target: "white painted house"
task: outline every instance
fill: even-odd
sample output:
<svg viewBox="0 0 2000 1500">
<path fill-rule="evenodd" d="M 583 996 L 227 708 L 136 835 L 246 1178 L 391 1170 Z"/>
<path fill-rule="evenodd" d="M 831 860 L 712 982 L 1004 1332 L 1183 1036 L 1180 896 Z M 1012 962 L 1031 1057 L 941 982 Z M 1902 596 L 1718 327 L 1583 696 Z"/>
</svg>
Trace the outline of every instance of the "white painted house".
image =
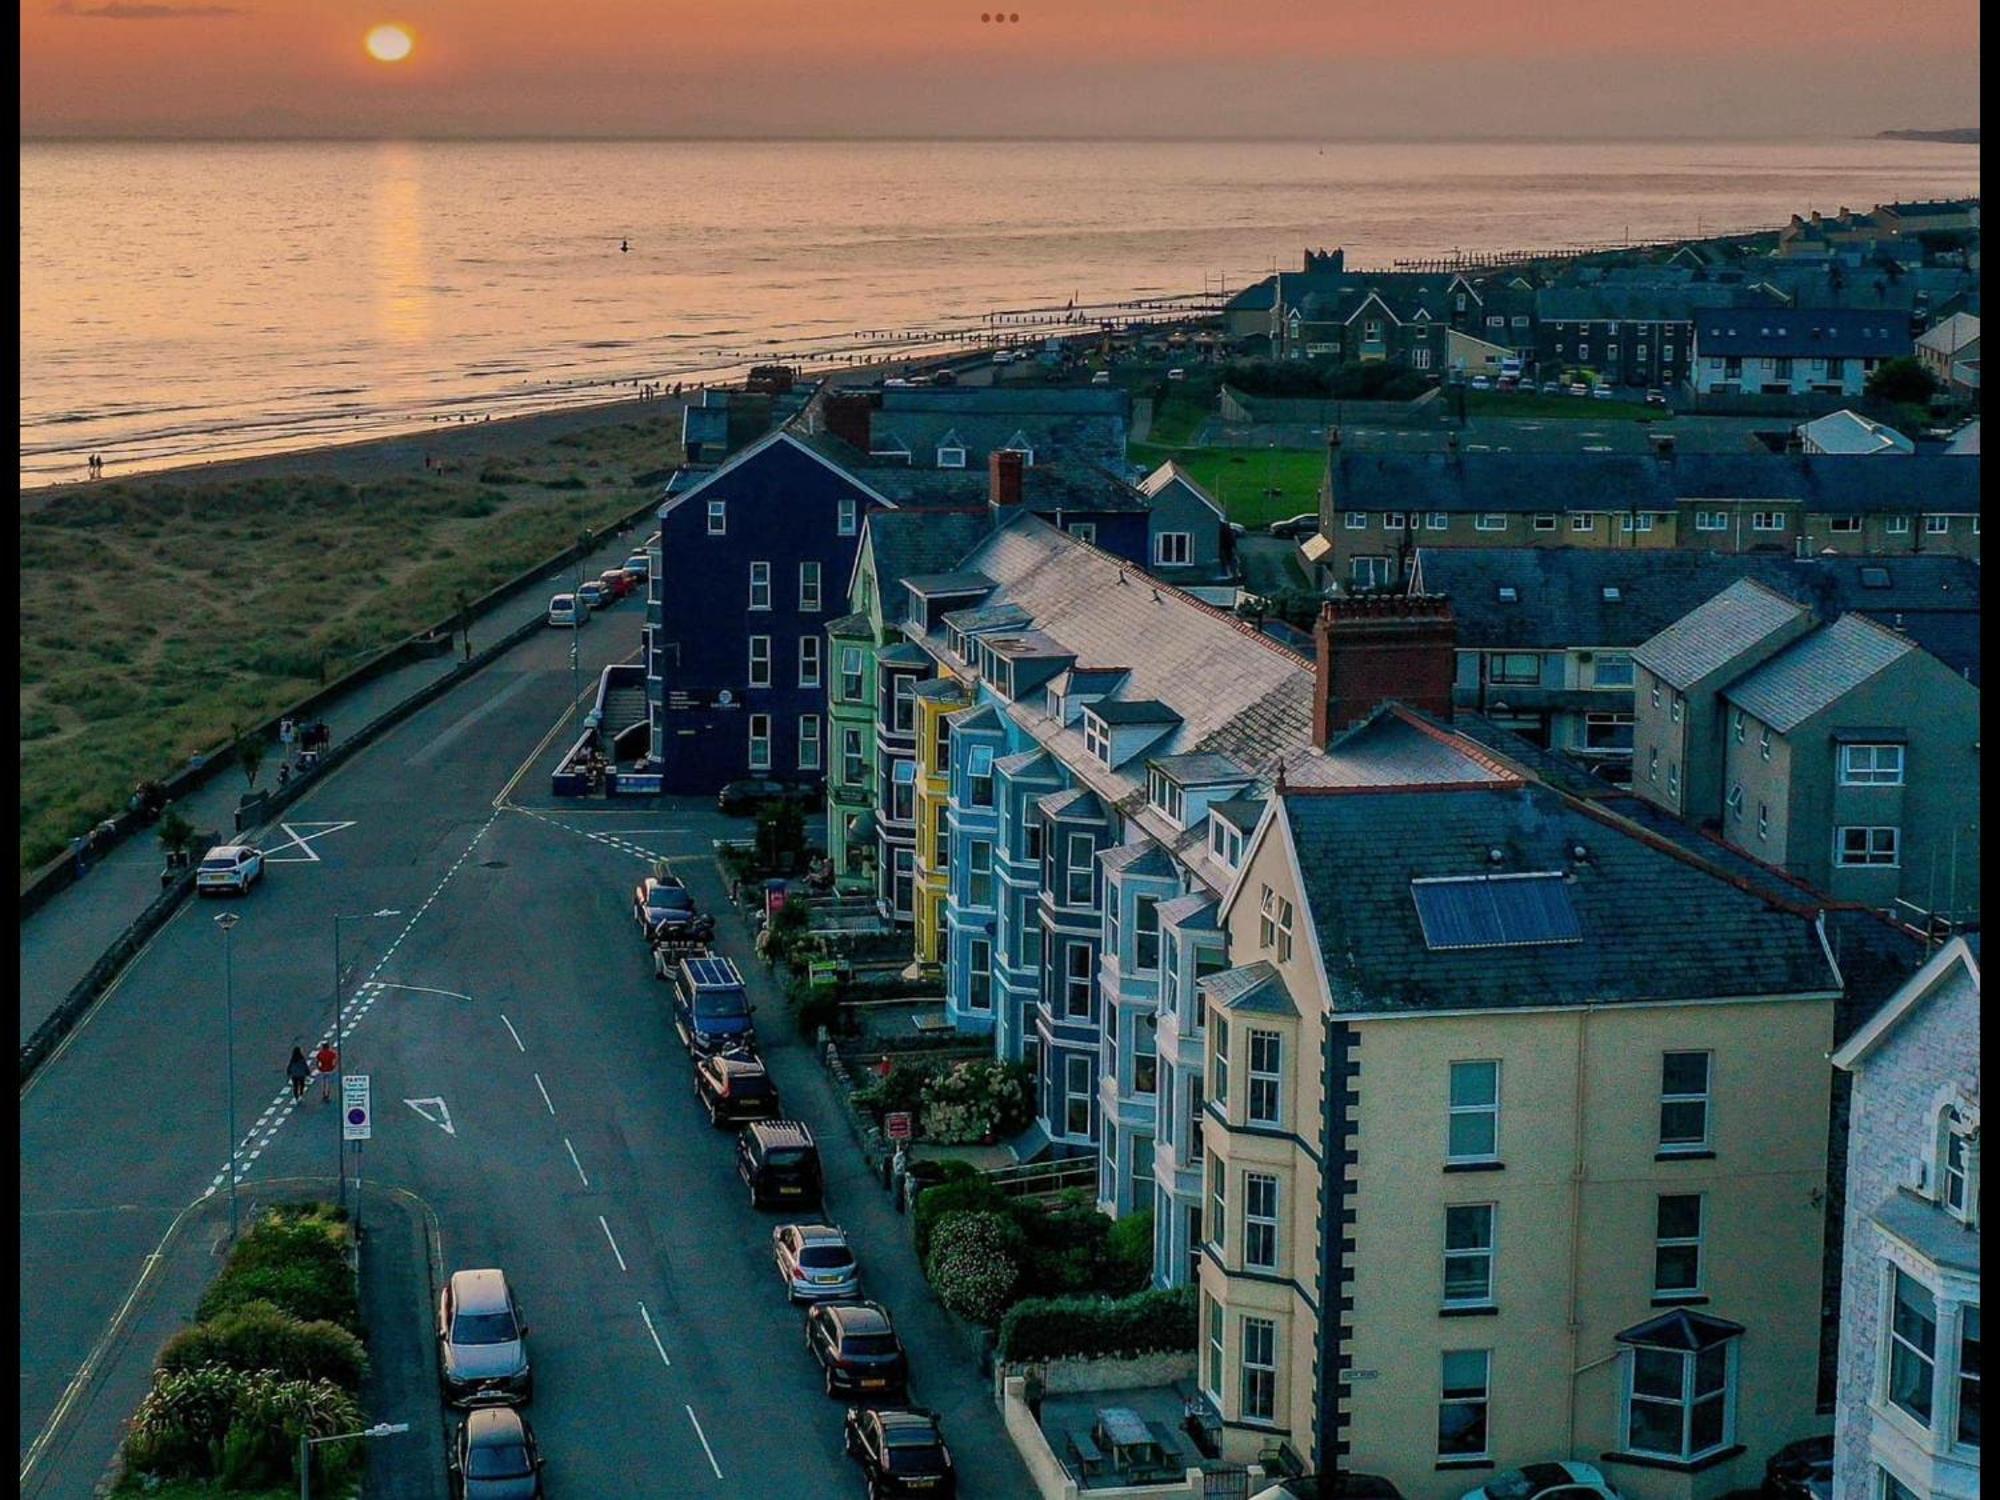
<svg viewBox="0 0 2000 1500">
<path fill-rule="evenodd" d="M 1695 394 L 1808 395 L 1862 396 L 1868 376 L 1885 360 L 1910 355 L 1914 344 L 1906 313 L 1894 309 L 1747 307 L 1696 310 L 1690 378 Z"/>
</svg>

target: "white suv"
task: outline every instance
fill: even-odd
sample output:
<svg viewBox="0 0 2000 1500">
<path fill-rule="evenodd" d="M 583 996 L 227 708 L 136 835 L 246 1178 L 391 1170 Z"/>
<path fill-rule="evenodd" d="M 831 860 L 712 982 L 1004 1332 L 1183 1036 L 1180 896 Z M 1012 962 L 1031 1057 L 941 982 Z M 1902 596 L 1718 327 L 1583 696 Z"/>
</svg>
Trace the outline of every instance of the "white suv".
<svg viewBox="0 0 2000 1500">
<path fill-rule="evenodd" d="M 264 856 L 261 850 L 246 845 L 226 845 L 209 849 L 195 873 L 197 894 L 207 894 L 228 892 L 245 893 L 263 873 Z"/>
</svg>

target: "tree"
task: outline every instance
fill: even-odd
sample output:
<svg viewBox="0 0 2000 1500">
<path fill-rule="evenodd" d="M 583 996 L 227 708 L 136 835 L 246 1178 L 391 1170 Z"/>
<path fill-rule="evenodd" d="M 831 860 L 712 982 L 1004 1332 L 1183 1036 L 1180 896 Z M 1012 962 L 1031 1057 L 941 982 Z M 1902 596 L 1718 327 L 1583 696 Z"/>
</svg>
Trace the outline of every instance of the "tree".
<svg viewBox="0 0 2000 1500">
<path fill-rule="evenodd" d="M 1884 361 L 1868 378 L 1864 392 L 1871 398 L 1887 402 L 1926 404 L 1938 389 L 1938 382 L 1929 370 L 1914 357 L 1907 356 Z"/>
<path fill-rule="evenodd" d="M 194 825 L 177 809 L 171 808 L 166 811 L 161 820 L 158 832 L 158 838 L 164 850 L 171 856 L 179 855 L 187 851 L 195 837 Z"/>
<path fill-rule="evenodd" d="M 268 741 L 260 734 L 245 736 L 239 728 L 234 732 L 233 751 L 238 766 L 245 773 L 247 784 L 253 789 L 268 749 Z"/>
</svg>

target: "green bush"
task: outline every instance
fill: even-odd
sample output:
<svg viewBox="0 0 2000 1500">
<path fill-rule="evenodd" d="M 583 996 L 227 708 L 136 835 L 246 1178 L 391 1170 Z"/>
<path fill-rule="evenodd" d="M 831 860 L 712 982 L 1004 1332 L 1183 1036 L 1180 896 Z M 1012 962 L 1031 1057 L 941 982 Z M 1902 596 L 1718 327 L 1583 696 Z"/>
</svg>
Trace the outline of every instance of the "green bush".
<svg viewBox="0 0 2000 1500">
<path fill-rule="evenodd" d="M 359 1428 L 362 1413 L 352 1397 L 328 1381 L 282 1380 L 266 1371 L 249 1372 L 212 1365 L 190 1370 L 156 1371 L 152 1388 L 135 1415 L 124 1447 L 128 1469 L 169 1478 L 221 1478 L 229 1487 L 251 1487 L 297 1479 L 295 1463 L 299 1435 L 324 1436 Z M 342 1464 L 339 1455 L 327 1458 L 328 1472 Z"/>
<path fill-rule="evenodd" d="M 343 1267 L 335 1276 L 316 1266 L 298 1265 L 226 1270 L 204 1296 L 197 1309 L 197 1321 L 206 1323 L 255 1301 L 269 1302 L 302 1321 L 330 1321 L 346 1329 L 357 1326 L 357 1301 L 352 1275 Z"/>
<path fill-rule="evenodd" d="M 304 1322 L 268 1302 L 250 1301 L 212 1320 L 184 1329 L 167 1342 L 158 1360 L 159 1369 L 174 1371 L 217 1365 L 240 1371 L 266 1370 L 288 1380 L 327 1380 L 342 1389 L 358 1393 L 368 1363 L 360 1340 L 348 1330 L 328 1321 Z"/>
<path fill-rule="evenodd" d="M 1153 1236 L 1154 1222 L 1151 1210 L 1143 1210 L 1114 1221 L 1106 1233 L 1104 1270 L 1111 1285 L 1107 1289 L 1117 1296 L 1136 1293 L 1147 1287 L 1151 1277 L 1154 1247 Z"/>
<path fill-rule="evenodd" d="M 915 1247 L 920 1264 L 928 1264 L 934 1229 L 946 1215 L 959 1212 L 1010 1212 L 1011 1204 L 1004 1192 L 983 1176 L 973 1176 L 945 1182 L 926 1189 L 917 1197 L 912 1213 Z"/>
<path fill-rule="evenodd" d="M 1032 1079 L 1023 1065 L 973 1059 L 932 1075 L 921 1089 L 922 1128 L 926 1139 L 941 1143 L 962 1144 L 977 1142 L 990 1135 L 1011 1134 L 1025 1128 L 1033 1117 Z"/>
<path fill-rule="evenodd" d="M 839 1034 L 842 1018 L 838 986 L 802 984 L 792 1006 L 799 1035 L 808 1040 L 816 1040 L 819 1027 L 824 1026 L 830 1035 Z"/>
<path fill-rule="evenodd" d="M 1183 1287 L 1166 1290 L 1149 1290 L 1118 1300 L 1099 1298 L 1028 1298 L 1014 1305 L 1000 1321 L 997 1339 L 998 1357 L 1009 1361 L 1030 1362 L 1070 1358 L 1129 1357 L 1151 1353 L 1193 1350 L 1197 1339 L 1196 1288 Z"/>
<path fill-rule="evenodd" d="M 941 1302 L 951 1311 L 980 1323 L 991 1324 L 1003 1313 L 1019 1279 L 1022 1234 L 1011 1216 L 997 1212 L 959 1212 L 945 1216 L 936 1223 L 925 1273 Z"/>
</svg>

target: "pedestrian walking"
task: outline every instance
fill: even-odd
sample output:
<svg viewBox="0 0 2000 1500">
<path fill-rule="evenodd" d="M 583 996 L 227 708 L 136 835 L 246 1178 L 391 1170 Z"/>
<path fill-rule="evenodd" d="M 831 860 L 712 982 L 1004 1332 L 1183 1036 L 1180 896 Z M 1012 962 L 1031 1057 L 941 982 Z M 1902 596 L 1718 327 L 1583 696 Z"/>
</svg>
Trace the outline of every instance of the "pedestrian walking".
<svg viewBox="0 0 2000 1500">
<path fill-rule="evenodd" d="M 291 775 L 291 764 L 288 760 L 281 763 L 278 776 L 278 790 L 283 791 L 288 786 Z"/>
<path fill-rule="evenodd" d="M 330 1039 L 322 1043 L 315 1054 L 314 1061 L 315 1069 L 322 1082 L 322 1100 L 326 1101 L 331 1099 L 331 1080 L 339 1065 L 339 1054 Z"/>
<path fill-rule="evenodd" d="M 293 1102 L 297 1104 L 303 1097 L 307 1082 L 311 1072 L 311 1066 L 302 1048 L 295 1045 L 286 1069 L 291 1085 Z"/>
<path fill-rule="evenodd" d="M 80 877 L 85 874 L 87 867 L 86 853 L 89 847 L 87 839 L 81 834 L 71 839 L 70 850 L 75 860 L 75 874 Z"/>
</svg>

